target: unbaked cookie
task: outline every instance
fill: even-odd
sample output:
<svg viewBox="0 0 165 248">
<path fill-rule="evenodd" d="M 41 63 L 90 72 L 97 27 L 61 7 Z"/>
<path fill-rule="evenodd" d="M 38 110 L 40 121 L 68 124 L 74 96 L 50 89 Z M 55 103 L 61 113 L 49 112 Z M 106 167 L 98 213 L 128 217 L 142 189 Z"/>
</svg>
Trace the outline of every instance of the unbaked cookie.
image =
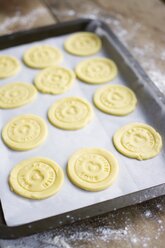
<svg viewBox="0 0 165 248">
<path fill-rule="evenodd" d="M 34 148 L 38 146 L 43 143 L 46 138 L 47 134 L 47 127 L 45 121 L 40 117 L 36 115 L 28 114 L 24 115 L 22 115 L 16 117 L 6 124 L 2 131 L 2 137 L 5 144 L 10 148 L 14 150 L 20 150 L 18 151 L 25 150 L 29 150 Z"/>
<path fill-rule="evenodd" d="M 15 57 L 4 55 L 0 55 L 0 79 L 1 79 L 5 78 L 10 77 L 17 74 L 20 69 L 21 65 L 20 67 L 20 62 Z"/>
<path fill-rule="evenodd" d="M 116 77 L 117 73 L 117 68 L 114 62 L 111 60 L 107 58 L 90 58 L 92 59 L 85 60 L 81 62 L 77 65 L 75 70 L 76 72 L 77 77 L 84 82 L 91 84 L 100 84 L 105 83 L 112 80 Z"/>
<path fill-rule="evenodd" d="M 38 45 L 40 46 L 36 46 L 32 47 L 25 52 L 23 58 L 24 62 L 26 65 L 35 69 L 42 69 L 51 66 L 59 64 L 62 60 L 62 54 L 60 50 L 58 48 L 46 45 Z"/>
<path fill-rule="evenodd" d="M 70 178 L 71 182 L 75 184 L 77 186 L 85 190 L 94 191 L 98 191 L 103 190 L 110 186 L 115 180 L 118 174 L 119 167 L 118 164 L 117 160 L 115 158 L 110 152 L 103 149 L 97 148 L 83 148 L 73 154 L 68 163 L 67 169 L 68 177 Z"/>
<path fill-rule="evenodd" d="M 13 168 L 10 174 L 9 179 L 9 184 L 11 191 L 13 191 L 19 195 L 20 195 L 27 198 L 34 199 L 38 199 L 36 200 L 47 198 L 53 195 L 59 191 L 63 184 L 64 179 L 64 175 L 62 170 L 59 165 L 55 162 L 49 159 L 41 157 L 36 157 L 38 158 L 32 158 L 21 162 Z"/>
<path fill-rule="evenodd" d="M 14 82 L 16 83 L 11 83 L 0 87 L 0 108 L 7 109 L 16 108 L 26 104 L 29 103 L 35 99 L 37 95 L 37 91 L 33 85 L 27 83 L 19 82 Z"/>
<path fill-rule="evenodd" d="M 43 93 L 54 94 L 61 94 L 71 88 L 75 79 L 75 75 L 73 71 L 64 67 L 58 66 L 54 66 L 45 69 L 39 73 L 34 80 L 36 88 Z"/>
<path fill-rule="evenodd" d="M 96 34 L 89 32 L 80 32 L 75 34 L 74 34 L 69 37 L 64 44 L 64 47 L 66 51 L 74 55 L 81 56 L 88 56 L 96 53 L 100 50 L 102 45 L 101 40 Z"/>
<path fill-rule="evenodd" d="M 135 109 L 137 101 L 136 97 L 133 91 L 127 87 L 120 85 L 107 85 L 103 87 L 98 89 L 97 89 L 94 95 L 94 102 L 97 108 L 106 113 L 114 115 L 122 116 L 127 115 L 133 111 Z"/>
<path fill-rule="evenodd" d="M 48 112 L 48 117 L 50 122 L 55 126 L 62 129 L 70 130 L 74 130 L 82 128 L 87 125 L 92 118 L 93 116 L 93 111 L 91 105 L 84 99 L 77 97 L 68 97 L 56 101 L 50 108 Z"/>
<path fill-rule="evenodd" d="M 161 137 L 158 132 L 154 131 L 156 130 L 150 126 L 146 124 L 140 123 L 131 123 L 121 128 L 117 131 L 113 137 L 113 141 L 116 148 L 119 152 L 126 156 L 131 158 L 135 158 L 139 160 L 144 160 L 149 159 L 156 156 L 160 151 L 162 147 L 162 141 Z"/>
</svg>

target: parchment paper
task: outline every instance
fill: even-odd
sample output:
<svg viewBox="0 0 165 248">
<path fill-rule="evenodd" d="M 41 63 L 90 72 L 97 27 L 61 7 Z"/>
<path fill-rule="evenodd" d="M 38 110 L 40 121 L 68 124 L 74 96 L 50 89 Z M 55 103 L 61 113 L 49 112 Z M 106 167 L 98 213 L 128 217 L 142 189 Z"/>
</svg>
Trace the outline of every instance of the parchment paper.
<svg viewBox="0 0 165 248">
<path fill-rule="evenodd" d="M 151 160 L 143 161 L 139 161 L 127 158 L 117 152 L 112 143 L 112 137 L 115 131 L 122 126 L 130 122 L 138 121 L 150 124 L 143 112 L 141 104 L 139 104 L 133 113 L 125 117 L 116 117 L 105 114 L 95 108 L 92 102 L 92 97 L 97 87 L 102 87 L 102 85 L 89 85 L 76 80 L 73 88 L 64 94 L 58 96 L 42 94 L 38 93 L 38 97 L 34 102 L 13 110 L 0 110 L 0 129 L 12 118 L 18 115 L 31 113 L 36 114 L 44 118 L 47 123 L 49 133 L 46 141 L 39 147 L 30 151 L 20 152 L 16 152 L 8 149 L 0 139 L 0 196 L 4 215 L 7 225 L 12 226 L 23 224 L 48 217 L 56 215 L 93 204 L 143 189 L 160 184 L 165 182 L 165 168 L 163 160 L 163 152 L 158 156 Z M 55 161 L 63 168 L 65 175 L 65 182 L 60 192 L 49 198 L 44 200 L 29 200 L 19 196 L 10 191 L 8 184 L 8 175 L 13 167 L 22 160 L 38 156 L 47 157 Z M 112 152 L 116 157 L 119 163 L 120 169 L 119 175 L 117 180 L 112 186 L 105 190 L 100 192 L 89 192 L 81 190 L 72 184 L 67 177 L 66 172 L 66 167 L 69 157 L 77 150 L 83 147 L 97 147 L 104 148 Z M 94 108 L 95 114 L 94 120 L 84 128 L 76 131 L 64 131 L 56 128 L 49 123 L 47 119 L 47 110 L 57 99 L 62 98 L 68 96 L 81 96 L 90 101 Z M 40 44 L 49 44 L 60 48 L 64 55 L 63 65 L 74 70 L 76 64 L 80 61 L 87 58 L 76 57 L 66 53 L 63 48 L 63 42 L 67 35 L 41 41 L 4 50 L 0 52 L 0 54 L 5 54 L 12 55 L 21 60 L 23 54 L 25 50 L 32 46 Z M 38 72 L 38 70 L 34 70 L 27 67 L 22 63 L 22 68 L 18 75 L 5 80 L 1 80 L 0 84 L 4 85 L 11 82 L 19 81 L 28 82 L 32 84 L 34 77 Z M 128 85 L 120 74 L 112 83 Z M 106 56 L 105 52 L 103 49 L 99 54 L 90 57 Z"/>
</svg>

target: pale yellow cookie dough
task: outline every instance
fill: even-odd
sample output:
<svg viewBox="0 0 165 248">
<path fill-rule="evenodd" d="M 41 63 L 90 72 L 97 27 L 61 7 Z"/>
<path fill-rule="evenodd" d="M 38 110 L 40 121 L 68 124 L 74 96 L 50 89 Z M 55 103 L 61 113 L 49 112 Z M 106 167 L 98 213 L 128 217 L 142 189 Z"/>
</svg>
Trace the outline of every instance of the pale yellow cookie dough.
<svg viewBox="0 0 165 248">
<path fill-rule="evenodd" d="M 18 116 L 16 117 L 6 124 L 2 131 L 2 138 L 5 144 L 11 149 L 20 151 L 33 149 L 43 143 L 46 138 L 47 134 L 47 127 L 45 121 L 40 117 L 36 115 L 29 114 L 25 114 L 25 115 Z"/>
<path fill-rule="evenodd" d="M 40 46 L 36 46 L 32 47 L 25 52 L 23 58 L 24 62 L 26 65 L 35 69 L 42 69 L 51 66 L 59 64 L 62 60 L 62 54 L 60 50 L 58 48 L 47 45 L 38 45 Z"/>
<path fill-rule="evenodd" d="M 24 105 L 28 103 L 29 103 L 35 99 L 37 95 L 37 91 L 33 85 L 26 83 L 20 82 L 16 82 L 14 83 L 10 83 L 4 86 L 1 86 L 0 89 L 0 108 L 7 109 L 16 108 Z"/>
<path fill-rule="evenodd" d="M 64 44 L 64 47 L 66 51 L 74 55 L 81 56 L 88 56 L 96 53 L 100 50 L 102 45 L 101 40 L 98 35 L 95 34 L 90 32 L 80 32 L 72 35 L 68 38 Z"/>
<path fill-rule="evenodd" d="M 68 177 L 70 178 L 71 182 L 75 184 L 77 186 L 85 190 L 92 191 L 98 191 L 103 190 L 110 186 L 115 180 L 118 174 L 119 167 L 118 164 L 117 160 L 115 158 L 110 152 L 103 149 L 97 148 L 83 148 L 78 151 L 72 155 L 72 156 L 69 160 L 67 168 Z"/>
<path fill-rule="evenodd" d="M 97 108 L 106 113 L 109 114 L 120 116 L 128 115 L 130 113 L 135 109 L 137 101 L 136 96 L 132 90 L 127 87 L 120 85 L 114 85 L 110 84 L 112 85 L 107 85 L 103 87 L 96 90 L 93 100 L 94 100 L 94 104 L 95 104 Z"/>
<path fill-rule="evenodd" d="M 76 72 L 77 77 L 84 82 L 91 84 L 100 84 L 105 83 L 112 80 L 116 77 L 117 73 L 117 68 L 114 62 L 111 60 L 107 58 L 103 58 L 99 57 L 101 58 L 92 58 L 81 62 L 77 65 L 75 70 Z"/>
<path fill-rule="evenodd" d="M 158 155 L 162 147 L 162 139 L 158 132 L 154 131 L 156 130 L 150 126 L 146 124 L 140 123 L 131 123 L 121 128 L 114 134 L 113 139 L 114 144 L 117 150 L 124 155 L 131 158 L 135 158 L 139 160 L 144 160 L 149 159 Z"/>
<path fill-rule="evenodd" d="M 13 191 L 17 194 L 27 198 L 40 200 L 41 199 L 47 198 L 53 195 L 59 191 L 63 184 L 64 179 L 64 175 L 62 170 L 59 165 L 55 162 L 47 158 L 41 157 L 35 157 L 37 158 L 33 158 L 22 161 L 12 169 L 12 170 L 9 177 L 9 184 L 11 191 Z"/>
<path fill-rule="evenodd" d="M 50 108 L 48 112 L 48 117 L 50 122 L 55 126 L 62 129 L 70 130 L 74 130 L 82 128 L 88 124 L 91 120 L 93 116 L 93 111 L 91 106 L 85 99 L 77 97 L 68 97 L 56 101 Z"/>
<path fill-rule="evenodd" d="M 0 79 L 6 78 L 9 77 L 16 75 L 19 71 L 21 66 L 20 67 L 20 63 L 15 57 L 11 56 L 4 55 L 0 55 Z"/>
<path fill-rule="evenodd" d="M 34 82 L 37 89 L 43 93 L 54 94 L 61 94 L 65 92 L 71 88 L 75 79 L 75 75 L 73 71 L 64 67 L 58 66 L 54 66 L 45 69 L 38 74 L 35 79 Z"/>
</svg>

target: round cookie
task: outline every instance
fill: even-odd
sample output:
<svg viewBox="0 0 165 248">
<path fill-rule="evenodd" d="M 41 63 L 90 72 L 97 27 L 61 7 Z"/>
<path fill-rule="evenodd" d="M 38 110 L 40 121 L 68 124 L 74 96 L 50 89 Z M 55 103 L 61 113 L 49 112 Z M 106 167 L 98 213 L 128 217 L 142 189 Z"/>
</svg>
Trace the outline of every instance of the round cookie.
<svg viewBox="0 0 165 248">
<path fill-rule="evenodd" d="M 84 82 L 91 84 L 100 84 L 105 83 L 112 80 L 116 77 L 117 73 L 117 68 L 114 62 L 111 60 L 107 58 L 90 58 L 92 59 L 85 60 L 81 62 L 77 65 L 75 70 L 76 72 L 77 77 Z"/>
<path fill-rule="evenodd" d="M 72 155 L 72 156 L 69 160 L 67 168 L 67 173 L 72 183 L 81 188 L 85 190 L 92 191 L 98 191 L 103 190 L 110 186 L 115 180 L 118 174 L 119 167 L 118 164 L 117 160 L 115 158 L 110 152 L 103 149 L 97 148 L 83 148 L 78 151 Z"/>
<path fill-rule="evenodd" d="M 38 199 L 36 200 L 47 198 L 53 195 L 59 191 L 63 184 L 64 179 L 64 175 L 62 170 L 59 165 L 55 162 L 49 159 L 41 157 L 37 157 L 22 161 L 12 169 L 12 170 L 9 177 L 9 184 L 11 191 L 13 191 L 17 194 L 27 198 L 34 199 Z"/>
<path fill-rule="evenodd" d="M 162 147 L 162 141 L 161 137 L 158 132 L 154 131 L 156 130 L 150 126 L 146 124 L 140 123 L 131 123 L 121 128 L 114 134 L 113 139 L 114 145 L 119 152 L 126 156 L 131 158 L 135 158 L 139 160 L 144 160 L 149 159 L 156 156 L 160 151 Z"/>
<path fill-rule="evenodd" d="M 25 64 L 30 67 L 36 69 L 42 69 L 51 66 L 59 64 L 62 60 L 62 55 L 61 51 L 57 48 L 51 46 L 45 45 L 38 45 L 40 46 L 36 46 L 32 47 L 25 52 L 23 58 Z"/>
<path fill-rule="evenodd" d="M 64 44 L 64 47 L 66 51 L 74 55 L 81 56 L 88 56 L 96 53 L 100 50 L 102 45 L 101 40 L 96 34 L 89 32 L 80 32 L 72 35 L 68 38 Z"/>
<path fill-rule="evenodd" d="M 54 103 L 50 108 L 48 112 L 48 117 L 50 122 L 55 126 L 62 129 L 69 130 L 75 130 L 80 129 L 87 125 L 92 118 L 93 116 L 93 111 L 91 105 L 85 100 L 81 98 L 77 97 L 68 97 L 59 100 Z"/>
<path fill-rule="evenodd" d="M 47 134 L 47 127 L 45 121 L 40 117 L 36 115 L 28 114 L 24 115 L 22 115 L 16 117 L 6 124 L 2 131 L 2 138 L 5 144 L 11 149 L 20 151 L 33 149 L 43 143 L 46 138 Z"/>
<path fill-rule="evenodd" d="M 54 94 L 61 94 L 65 92 L 72 86 L 75 79 L 75 75 L 74 72 L 69 69 L 62 67 L 58 66 L 54 66 L 45 69 L 39 73 L 36 77 L 34 82 L 37 89 L 43 93 Z"/>
<path fill-rule="evenodd" d="M 107 85 L 103 87 L 96 90 L 93 100 L 94 100 L 94 104 L 95 104 L 97 108 L 106 113 L 109 114 L 120 116 L 128 115 L 130 113 L 135 109 L 137 101 L 136 96 L 132 90 L 127 87 L 120 85 Z"/>
<path fill-rule="evenodd" d="M 37 91 L 33 85 L 26 83 L 20 82 L 16 82 L 14 83 L 10 83 L 4 86 L 0 87 L 0 108 L 7 109 L 16 108 L 26 104 L 29 103 L 35 99 L 37 95 Z"/>
<path fill-rule="evenodd" d="M 0 79 L 1 79 L 13 76 L 17 74 L 20 69 L 20 67 L 21 67 L 19 62 L 15 57 L 11 56 L 4 55 L 0 55 Z"/>
</svg>

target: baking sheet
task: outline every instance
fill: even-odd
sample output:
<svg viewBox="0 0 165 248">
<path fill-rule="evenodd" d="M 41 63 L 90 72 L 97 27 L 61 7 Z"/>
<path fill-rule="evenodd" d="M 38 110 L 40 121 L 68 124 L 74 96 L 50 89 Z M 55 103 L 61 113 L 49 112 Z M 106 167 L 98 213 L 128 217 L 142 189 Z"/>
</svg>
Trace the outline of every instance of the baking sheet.
<svg viewBox="0 0 165 248">
<path fill-rule="evenodd" d="M 4 214 L 7 225 L 11 226 L 23 224 L 48 217 L 56 215 L 103 201 L 111 199 L 160 184 L 165 182 L 165 168 L 163 160 L 164 155 L 164 151 L 158 156 L 151 160 L 143 161 L 139 161 L 127 158 L 117 152 L 114 147 L 111 140 L 114 133 L 119 127 L 128 123 L 137 121 L 151 124 L 156 128 L 158 127 L 153 123 L 155 109 L 151 108 L 147 114 L 144 110 L 144 105 L 140 103 L 140 98 L 135 112 L 125 117 L 118 117 L 107 115 L 101 112 L 94 107 L 95 113 L 94 120 L 84 128 L 76 131 L 63 131 L 52 126 L 47 120 L 47 110 L 54 101 L 60 98 L 68 96 L 82 96 L 92 103 L 92 96 L 96 89 L 101 86 L 88 85 L 76 80 L 73 88 L 64 94 L 57 96 L 38 94 L 37 100 L 32 103 L 20 108 L 11 110 L 0 110 L 1 117 L 0 124 L 1 129 L 11 118 L 21 114 L 30 113 L 36 114 L 44 118 L 47 122 L 49 134 L 45 143 L 39 147 L 31 151 L 19 152 L 11 151 L 0 141 L 1 156 L 0 177 L 0 196 Z M 44 156 L 54 160 L 62 167 L 65 173 L 65 182 L 60 192 L 48 199 L 39 201 L 26 199 L 18 196 L 10 191 L 7 182 L 10 170 L 19 162 L 24 159 L 36 156 Z M 120 168 L 118 179 L 110 188 L 100 192 L 88 192 L 80 189 L 71 184 L 65 172 L 68 159 L 75 151 L 82 147 L 92 147 L 96 146 L 108 149 L 115 155 L 119 162 Z M 26 49 L 34 45 L 43 44 L 53 45 L 59 47 L 64 52 L 64 60 L 62 64 L 67 67 L 73 69 L 78 62 L 87 58 L 80 58 L 67 54 L 63 49 L 63 43 L 67 36 L 66 35 L 8 49 L 2 51 L 1 54 L 9 54 L 21 59 L 23 54 Z M 11 82 L 18 81 L 22 81 L 32 83 L 34 77 L 38 71 L 28 68 L 22 64 L 22 69 L 18 75 L 9 79 L 1 80 L 1 85 Z M 131 86 L 129 81 L 119 73 L 118 77 L 111 82 Z M 107 50 L 103 50 L 99 54 L 89 57 L 108 56 Z M 133 87 L 138 96 L 140 89 L 138 85 Z"/>
</svg>

